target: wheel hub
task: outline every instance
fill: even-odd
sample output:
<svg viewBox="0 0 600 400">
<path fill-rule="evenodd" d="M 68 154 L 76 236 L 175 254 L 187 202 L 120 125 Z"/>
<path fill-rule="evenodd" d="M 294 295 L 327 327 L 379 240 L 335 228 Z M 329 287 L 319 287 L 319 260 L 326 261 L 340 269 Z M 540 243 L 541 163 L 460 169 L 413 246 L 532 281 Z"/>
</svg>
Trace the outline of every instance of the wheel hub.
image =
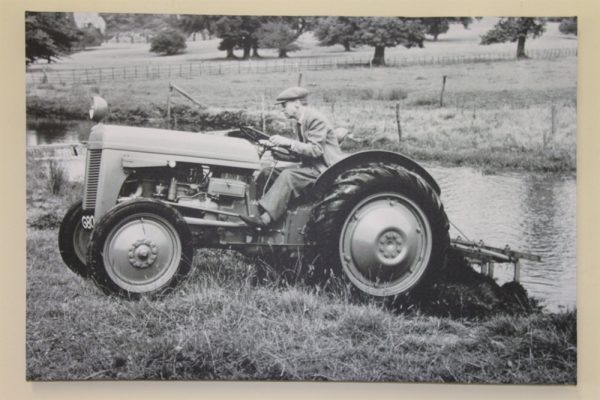
<svg viewBox="0 0 600 400">
<path fill-rule="evenodd" d="M 379 237 L 378 255 L 386 259 L 393 259 L 397 257 L 402 251 L 403 241 L 401 235 L 396 231 L 386 231 Z"/>
<path fill-rule="evenodd" d="M 395 193 L 382 193 L 365 198 L 349 214 L 340 236 L 340 253 L 344 270 L 354 284 L 368 293 L 376 295 L 388 295 L 400 293 L 413 285 L 423 273 L 428 261 L 431 244 L 431 234 L 424 216 L 417 205 L 410 200 Z"/>
<path fill-rule="evenodd" d="M 158 256 L 158 248 L 156 244 L 152 241 L 148 239 L 139 239 L 130 246 L 128 254 L 129 262 L 132 266 L 141 269 L 150 267 L 155 261 Z"/>
</svg>

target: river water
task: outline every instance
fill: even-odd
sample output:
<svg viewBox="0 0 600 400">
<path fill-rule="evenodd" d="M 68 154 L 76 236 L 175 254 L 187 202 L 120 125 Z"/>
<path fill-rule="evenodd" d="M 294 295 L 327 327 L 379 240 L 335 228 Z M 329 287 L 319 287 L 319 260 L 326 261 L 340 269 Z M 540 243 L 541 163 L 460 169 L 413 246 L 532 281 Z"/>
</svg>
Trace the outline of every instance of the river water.
<svg viewBox="0 0 600 400">
<path fill-rule="evenodd" d="M 476 241 L 483 240 L 486 244 L 503 248 L 506 244 L 512 249 L 541 255 L 543 262 L 522 261 L 521 281 L 524 287 L 550 311 L 557 311 L 574 308 L 576 304 L 576 181 L 573 176 L 523 173 L 484 174 L 475 169 L 466 167 L 443 167 L 423 164 L 442 188 L 442 200 L 451 224 L 451 237 L 459 236 Z M 79 142 L 87 140 L 92 122 L 51 122 L 29 121 L 27 129 L 27 146 L 34 146 L 64 142 Z M 82 158 L 65 162 L 71 179 L 81 179 L 84 171 Z M 501 283 L 512 279 L 512 265 L 498 265 L 495 271 L 496 279 Z"/>
</svg>

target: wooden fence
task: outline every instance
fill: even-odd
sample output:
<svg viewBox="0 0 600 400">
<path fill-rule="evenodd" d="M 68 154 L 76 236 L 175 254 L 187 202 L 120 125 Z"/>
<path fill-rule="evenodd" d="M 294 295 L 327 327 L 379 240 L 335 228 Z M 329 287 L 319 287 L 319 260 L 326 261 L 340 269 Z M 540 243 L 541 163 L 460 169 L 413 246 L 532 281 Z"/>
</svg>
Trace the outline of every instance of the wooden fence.
<svg viewBox="0 0 600 400">
<path fill-rule="evenodd" d="M 331 57 L 254 60 L 221 62 L 203 61 L 179 64 L 157 64 L 129 65 L 98 68 L 38 70 L 26 72 L 27 82 L 33 84 L 39 83 L 90 84 L 114 81 L 149 80 L 173 78 L 188 78 L 204 75 L 223 75 L 257 73 L 293 72 L 353 68 L 370 68 L 371 56 L 345 56 Z M 515 59 L 515 51 L 508 52 L 436 55 L 393 57 L 386 58 L 386 65 L 392 67 L 399 67 L 419 65 L 443 65 L 484 62 L 507 61 Z M 530 50 L 526 53 L 531 59 L 552 59 L 569 56 L 577 56 L 577 48 L 567 48 L 565 49 L 552 49 Z"/>
</svg>

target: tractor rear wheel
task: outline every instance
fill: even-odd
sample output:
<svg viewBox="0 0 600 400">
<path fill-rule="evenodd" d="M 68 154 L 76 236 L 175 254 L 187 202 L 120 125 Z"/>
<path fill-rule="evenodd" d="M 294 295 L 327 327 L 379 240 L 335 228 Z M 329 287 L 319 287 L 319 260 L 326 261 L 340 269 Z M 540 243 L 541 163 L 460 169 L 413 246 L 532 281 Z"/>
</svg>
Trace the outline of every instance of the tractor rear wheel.
<svg viewBox="0 0 600 400">
<path fill-rule="evenodd" d="M 186 278 L 190 271 L 193 257 L 192 235 L 182 216 L 175 209 L 156 200 L 144 199 L 135 199 L 113 207 L 95 226 L 88 248 L 88 264 L 92 272 L 92 276 L 97 285 L 108 294 L 113 294 L 132 299 L 136 299 L 143 295 L 153 296 L 163 294 L 174 288 Z"/>
<path fill-rule="evenodd" d="M 341 276 L 362 292 L 377 297 L 396 296 L 414 291 L 434 279 L 444 265 L 446 250 L 449 244 L 448 220 L 438 195 L 421 177 L 399 166 L 378 163 L 348 170 L 336 180 L 330 194 L 313 208 L 310 230 L 311 240 L 316 243 L 319 254 L 328 270 L 322 273 Z"/>
</svg>

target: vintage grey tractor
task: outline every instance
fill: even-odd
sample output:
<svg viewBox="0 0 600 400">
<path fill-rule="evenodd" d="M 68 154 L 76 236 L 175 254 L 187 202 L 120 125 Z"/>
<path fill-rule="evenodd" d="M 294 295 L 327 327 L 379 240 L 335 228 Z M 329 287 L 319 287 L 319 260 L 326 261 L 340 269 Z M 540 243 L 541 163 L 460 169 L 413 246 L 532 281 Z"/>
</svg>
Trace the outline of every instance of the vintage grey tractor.
<svg viewBox="0 0 600 400">
<path fill-rule="evenodd" d="M 433 280 L 444 266 L 446 252 L 449 246 L 448 220 L 440 200 L 440 188 L 425 169 L 404 155 L 388 151 L 363 151 L 349 155 L 323 172 L 311 188 L 290 204 L 286 215 L 267 228 L 257 229 L 246 225 L 238 216 L 258 213 L 257 201 L 270 183 L 260 171 L 285 162 L 293 166 L 295 156 L 285 149 L 270 147 L 264 140 L 269 136 L 249 126 L 209 134 L 161 129 L 106 125 L 100 122 L 107 106 L 99 100 L 90 113 L 98 124 L 92 128 L 87 145 L 87 155 L 83 198 L 68 210 L 59 230 L 59 247 L 62 258 L 70 269 L 84 277 L 90 277 L 105 292 L 131 298 L 165 293 L 182 282 L 190 272 L 196 248 L 234 249 L 250 257 L 282 252 L 292 256 L 303 254 L 313 266 L 332 272 L 361 292 L 378 297 L 396 296 L 422 287 Z"/>
</svg>

